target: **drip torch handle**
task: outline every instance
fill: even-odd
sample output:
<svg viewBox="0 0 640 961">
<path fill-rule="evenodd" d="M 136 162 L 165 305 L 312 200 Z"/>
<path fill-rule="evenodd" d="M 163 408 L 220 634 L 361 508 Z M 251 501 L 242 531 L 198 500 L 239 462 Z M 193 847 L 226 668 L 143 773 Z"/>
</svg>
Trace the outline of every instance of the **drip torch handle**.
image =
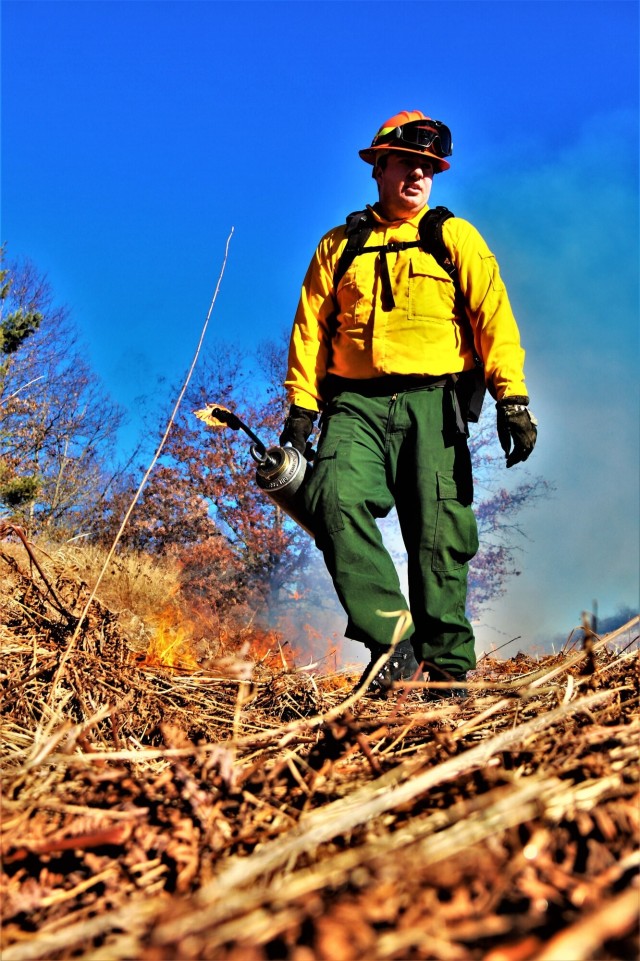
<svg viewBox="0 0 640 961">
<path fill-rule="evenodd" d="M 256 463 L 260 465 L 264 465 L 268 460 L 266 452 L 263 447 L 261 451 L 255 443 L 250 446 L 250 454 L 253 459 Z"/>
<path fill-rule="evenodd" d="M 267 450 L 263 446 L 253 443 L 250 448 L 250 453 L 255 462 L 260 466 L 274 468 L 278 466 L 278 460 Z"/>
</svg>

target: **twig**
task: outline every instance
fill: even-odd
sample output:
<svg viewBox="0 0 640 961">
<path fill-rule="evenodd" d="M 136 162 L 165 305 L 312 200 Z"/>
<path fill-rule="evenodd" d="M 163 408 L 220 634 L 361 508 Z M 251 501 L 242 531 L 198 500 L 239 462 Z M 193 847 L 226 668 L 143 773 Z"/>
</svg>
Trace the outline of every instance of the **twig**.
<svg viewBox="0 0 640 961">
<path fill-rule="evenodd" d="M 534 961 L 577 961 L 582 961 L 599 956 L 599 948 L 609 939 L 622 937 L 630 933 L 637 922 L 640 895 L 636 887 L 621 892 L 616 898 L 603 904 L 595 911 L 553 937 L 535 957 Z"/>
<path fill-rule="evenodd" d="M 225 251 L 222 265 L 215 289 L 200 336 L 198 344 L 191 364 L 159 445 L 144 475 L 125 515 L 99 573 L 95 584 L 83 609 L 73 634 L 62 657 L 51 688 L 51 698 L 53 698 L 57 687 L 63 675 L 67 661 L 74 648 L 82 626 L 104 575 L 108 568 L 128 521 L 166 442 L 167 438 L 185 394 L 199 356 L 212 312 L 216 301 L 227 262 L 229 246 L 234 230 L 233 226 L 226 241 Z"/>
<path fill-rule="evenodd" d="M 11 394 L 10 394 L 0 402 L 3 404 L 16 397 L 19 393 L 27 388 L 41 379 L 43 379 L 44 375 L 40 375 L 35 378 L 22 385 L 18 388 Z"/>
<path fill-rule="evenodd" d="M 20 539 L 24 546 L 32 562 L 35 566 L 43 580 L 49 592 L 54 599 L 55 603 L 53 606 L 70 621 L 74 620 L 71 614 L 67 611 L 59 600 L 53 588 L 49 582 L 33 551 L 32 546 L 28 540 L 23 529 L 11 523 L 0 523 L 0 537 L 12 533 Z"/>
<path fill-rule="evenodd" d="M 636 635 L 635 637 L 631 639 L 619 653 L 622 654 L 626 652 L 631 645 L 635 643 L 640 639 L 640 635 Z"/>
<path fill-rule="evenodd" d="M 510 644 L 514 641 L 521 639 L 521 635 L 516 636 L 510 639 L 510 640 L 495 648 L 490 651 L 485 652 L 479 660 L 478 664 L 486 657 L 490 654 L 494 654 L 501 650 Z"/>
</svg>

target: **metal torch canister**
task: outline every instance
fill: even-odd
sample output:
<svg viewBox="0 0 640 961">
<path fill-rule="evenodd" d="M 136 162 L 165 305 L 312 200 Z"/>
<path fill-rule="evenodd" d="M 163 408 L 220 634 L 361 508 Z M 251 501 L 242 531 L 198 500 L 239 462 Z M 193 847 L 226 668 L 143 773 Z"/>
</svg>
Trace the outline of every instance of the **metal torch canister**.
<svg viewBox="0 0 640 961">
<path fill-rule="evenodd" d="M 298 450 L 291 446 L 268 448 L 264 455 L 258 455 L 254 446 L 251 452 L 258 465 L 256 472 L 256 484 L 283 510 L 310 535 L 314 536 L 309 515 L 304 506 L 302 494 L 302 488 L 312 470 L 310 463 Z"/>
</svg>

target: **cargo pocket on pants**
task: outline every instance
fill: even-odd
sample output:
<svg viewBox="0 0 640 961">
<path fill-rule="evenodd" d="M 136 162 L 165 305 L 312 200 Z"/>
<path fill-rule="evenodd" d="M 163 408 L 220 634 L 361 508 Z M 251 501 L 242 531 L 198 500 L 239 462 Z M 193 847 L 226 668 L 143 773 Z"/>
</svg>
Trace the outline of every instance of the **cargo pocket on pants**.
<svg viewBox="0 0 640 961">
<path fill-rule="evenodd" d="M 459 484 L 453 473 L 437 472 L 437 510 L 432 562 L 432 571 L 452 571 L 461 568 L 471 560 L 476 553 L 479 545 L 476 520 L 471 506 L 472 498 L 472 490 L 470 484 Z"/>
<path fill-rule="evenodd" d="M 311 515 L 318 545 L 321 546 L 322 535 L 334 533 L 344 528 L 344 523 L 338 500 L 337 485 L 337 456 L 341 441 L 323 443 L 316 457 L 309 481 L 305 487 L 304 495 L 305 505 Z"/>
</svg>

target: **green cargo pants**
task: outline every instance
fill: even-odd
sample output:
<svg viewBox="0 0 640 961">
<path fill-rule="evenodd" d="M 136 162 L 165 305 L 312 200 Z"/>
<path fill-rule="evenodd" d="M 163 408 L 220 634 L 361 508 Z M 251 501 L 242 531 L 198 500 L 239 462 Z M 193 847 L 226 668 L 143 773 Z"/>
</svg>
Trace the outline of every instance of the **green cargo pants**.
<svg viewBox="0 0 640 961">
<path fill-rule="evenodd" d="M 477 527 L 472 509 L 473 483 L 466 437 L 456 430 L 453 396 L 448 386 L 431 386 L 384 393 L 385 385 L 372 392 L 373 397 L 349 390 L 338 393 L 326 409 L 315 465 L 304 492 L 305 504 L 313 519 L 316 540 L 348 618 L 346 636 L 365 643 L 390 644 L 397 619 L 381 617 L 376 611 L 410 610 L 415 632 L 411 638 L 417 655 L 456 675 L 475 667 L 474 634 L 465 613 L 468 563 L 478 549 Z M 384 545 L 376 520 L 387 515 L 395 504 L 408 557 L 409 604 L 404 597 L 393 560 Z"/>
</svg>

